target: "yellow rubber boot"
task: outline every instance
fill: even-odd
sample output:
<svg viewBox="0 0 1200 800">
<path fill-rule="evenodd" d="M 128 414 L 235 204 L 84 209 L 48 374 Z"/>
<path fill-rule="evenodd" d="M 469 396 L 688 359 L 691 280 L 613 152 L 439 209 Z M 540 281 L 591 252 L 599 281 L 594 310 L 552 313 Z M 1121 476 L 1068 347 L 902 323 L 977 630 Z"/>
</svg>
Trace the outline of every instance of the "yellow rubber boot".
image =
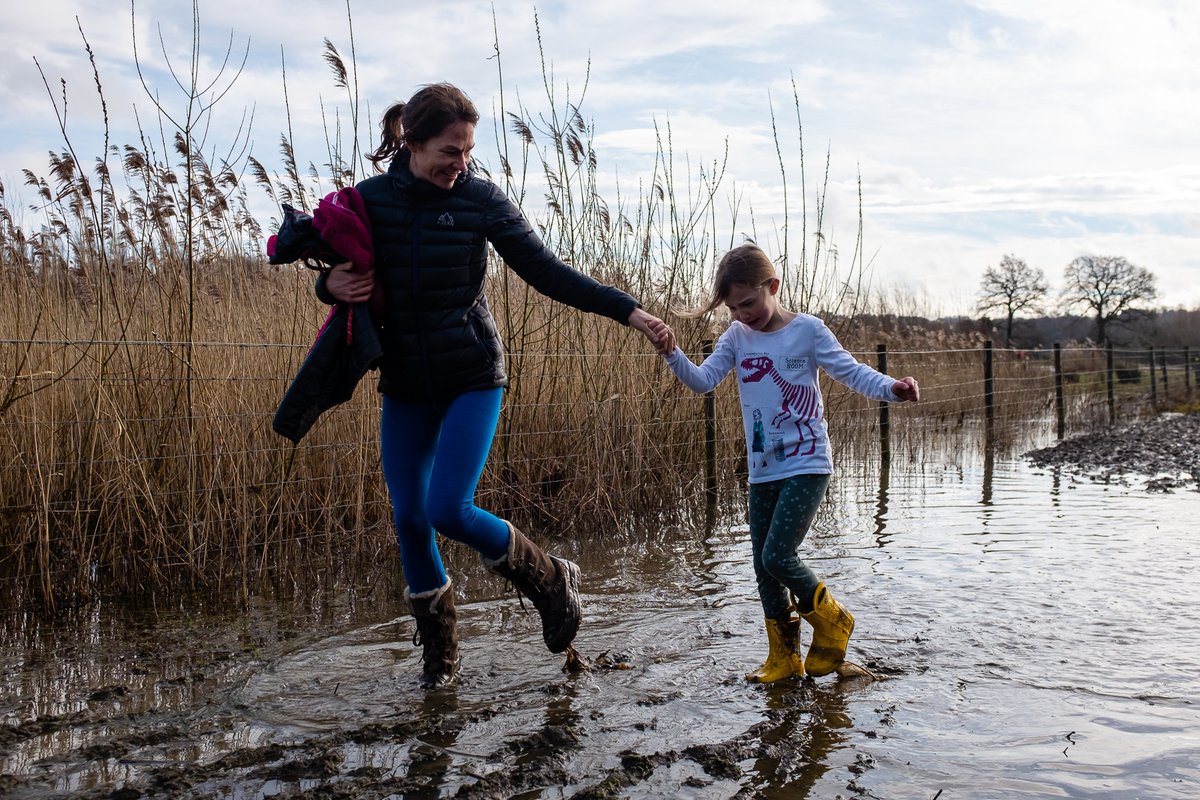
<svg viewBox="0 0 1200 800">
<path fill-rule="evenodd" d="M 854 616 L 834 599 L 822 581 L 814 592 L 814 611 L 800 616 L 813 627 L 813 639 L 803 664 L 808 674 L 815 677 L 826 675 L 836 671 L 845 659 L 847 644 L 855 624 Z"/>
<path fill-rule="evenodd" d="M 759 683 L 769 683 L 792 677 L 803 677 L 805 673 L 805 665 L 798 652 L 800 619 L 792 619 L 783 621 L 767 618 L 765 622 L 769 647 L 768 657 L 763 665 L 745 676 L 747 681 Z"/>
</svg>

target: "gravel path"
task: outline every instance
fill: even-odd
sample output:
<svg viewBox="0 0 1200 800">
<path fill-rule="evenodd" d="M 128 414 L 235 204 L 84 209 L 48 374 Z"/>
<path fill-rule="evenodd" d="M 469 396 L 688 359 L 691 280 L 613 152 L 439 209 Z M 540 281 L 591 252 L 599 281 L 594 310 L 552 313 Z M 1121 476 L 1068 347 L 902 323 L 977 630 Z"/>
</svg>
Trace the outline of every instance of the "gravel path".
<svg viewBox="0 0 1200 800">
<path fill-rule="evenodd" d="M 1200 491 L 1200 413 L 1167 413 L 1123 428 L 1070 438 L 1054 446 L 1033 451 L 1025 454 L 1036 466 L 1061 468 L 1092 473 L 1103 480 L 1135 474 L 1149 477 L 1145 488 L 1150 491 L 1170 491 L 1176 488 L 1187 488 Z"/>
</svg>

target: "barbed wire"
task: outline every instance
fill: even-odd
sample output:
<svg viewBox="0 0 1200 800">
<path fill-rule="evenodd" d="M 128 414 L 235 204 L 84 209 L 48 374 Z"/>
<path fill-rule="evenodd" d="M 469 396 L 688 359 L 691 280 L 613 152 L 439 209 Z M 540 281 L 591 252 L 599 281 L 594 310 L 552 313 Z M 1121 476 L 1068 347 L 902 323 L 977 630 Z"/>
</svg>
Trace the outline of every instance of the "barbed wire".
<svg viewBox="0 0 1200 800">
<path fill-rule="evenodd" d="M 0 590 L 73 581 L 113 557 L 102 537 L 86 540 L 79 553 L 45 552 L 45 540 L 59 521 L 98 518 L 106 524 L 150 524 L 154 531 L 128 532 L 126 539 L 161 537 L 140 558 L 152 559 L 154 571 L 196 570 L 196 562 L 232 562 L 235 569 L 256 573 L 264 567 L 254 559 L 279 547 L 329 548 L 332 538 L 349 534 L 375 551 L 391 544 L 391 510 L 379 465 L 378 425 L 362 415 L 379 414 L 379 396 L 367 385 L 349 402 L 332 410 L 304 443 L 296 446 L 269 432 L 273 408 L 254 407 L 280 394 L 288 381 L 269 365 L 247 373 L 245 353 L 303 349 L 309 346 L 256 342 L 93 341 L 0 339 L 0 348 L 111 346 L 159 348 L 183 346 L 225 353 L 222 375 L 197 375 L 194 386 L 264 387 L 249 401 L 236 388 L 214 395 L 206 387 L 193 405 L 189 446 L 178 451 L 183 425 L 169 395 L 160 414 L 121 405 L 119 394 L 128 386 L 150 387 L 152 392 L 179 384 L 177 369 L 148 377 L 132 368 L 105 371 L 102 382 L 85 374 L 66 376 L 65 386 L 94 385 L 103 390 L 77 402 L 22 401 L 0 417 L 0 488 Z M 715 464 L 703 464 L 703 400 L 680 386 L 663 364 L 646 380 L 624 380 L 605 396 L 522 400 L 518 392 L 506 399 L 492 457 L 479 490 L 479 504 L 552 501 L 556 493 L 585 498 L 612 513 L 611 486 L 646 492 L 663 463 L 685 466 L 672 477 L 685 487 L 698 487 L 706 469 L 718 472 L 724 485 L 744 480 L 745 441 L 735 383 L 726 380 L 715 392 Z M 1193 349 L 1115 350 L 1127 363 L 1108 369 L 1105 349 L 1074 346 L 1058 348 L 1058 370 L 1050 361 L 1053 351 L 993 348 L 989 391 L 983 348 L 886 350 L 890 374 L 915 374 L 922 382 L 922 403 L 890 407 L 889 429 L 897 442 L 908 446 L 904 431 L 937 430 L 982 417 L 988 407 L 996 425 L 1047 417 L 1062 403 L 1072 425 L 1087 429 L 1112 421 L 1109 391 L 1128 419 L 1153 411 L 1155 399 L 1196 391 L 1197 363 Z M 830 428 L 838 458 L 860 459 L 879 445 L 879 405 L 821 376 Z M 138 482 L 89 497 L 86 485 L 60 496 L 49 489 L 67 475 L 119 476 L 132 466 Z M 509 359 L 603 361 L 611 355 L 520 350 Z M 233 518 L 185 519 L 179 510 L 206 503 Z M 192 533 L 239 525 L 239 537 L 211 537 L 189 544 Z M 101 446 L 84 460 L 71 446 L 89 436 Z M 160 432 L 166 452 L 144 451 L 147 435 Z M 662 364 L 654 353 L 622 353 L 620 358 Z M 852 350 L 862 362 L 874 364 L 879 350 Z M 528 486 L 505 483 L 505 470 L 532 481 Z M 113 496 L 125 496 L 130 508 L 109 508 Z M 29 377 L 0 376 L 5 383 L 37 380 Z M 99 405 L 94 396 L 108 393 L 111 399 Z M 198 468 L 197 482 L 182 479 Z"/>
</svg>

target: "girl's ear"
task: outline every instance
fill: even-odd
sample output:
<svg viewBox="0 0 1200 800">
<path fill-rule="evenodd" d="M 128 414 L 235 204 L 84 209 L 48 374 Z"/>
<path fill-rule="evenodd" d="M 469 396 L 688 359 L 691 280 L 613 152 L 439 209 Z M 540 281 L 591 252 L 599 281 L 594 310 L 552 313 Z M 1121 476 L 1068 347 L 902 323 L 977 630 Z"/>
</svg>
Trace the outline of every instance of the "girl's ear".
<svg viewBox="0 0 1200 800">
<path fill-rule="evenodd" d="M 772 296 L 776 295 L 781 287 L 781 280 L 777 277 L 770 279 L 769 288 L 769 292 Z"/>
</svg>

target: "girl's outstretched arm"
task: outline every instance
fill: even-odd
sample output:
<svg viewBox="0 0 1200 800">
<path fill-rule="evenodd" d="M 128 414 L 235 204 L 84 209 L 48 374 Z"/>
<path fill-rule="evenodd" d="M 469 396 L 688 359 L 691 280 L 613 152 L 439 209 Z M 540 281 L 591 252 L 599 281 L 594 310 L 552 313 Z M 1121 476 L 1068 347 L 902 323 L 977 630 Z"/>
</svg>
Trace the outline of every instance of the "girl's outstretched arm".
<svg viewBox="0 0 1200 800">
<path fill-rule="evenodd" d="M 698 393 L 705 393 L 715 388 L 733 368 L 735 359 L 735 350 L 727 335 L 722 335 L 718 340 L 712 354 L 698 367 L 677 346 L 665 356 L 668 366 L 684 385 Z"/>
<path fill-rule="evenodd" d="M 859 394 L 872 399 L 888 402 L 917 399 L 915 381 L 909 377 L 901 381 L 879 372 L 867 364 L 860 362 L 843 347 L 825 323 L 815 320 L 814 339 L 818 363 L 828 375 Z M 911 388 L 906 381 L 912 381 Z"/>
</svg>

